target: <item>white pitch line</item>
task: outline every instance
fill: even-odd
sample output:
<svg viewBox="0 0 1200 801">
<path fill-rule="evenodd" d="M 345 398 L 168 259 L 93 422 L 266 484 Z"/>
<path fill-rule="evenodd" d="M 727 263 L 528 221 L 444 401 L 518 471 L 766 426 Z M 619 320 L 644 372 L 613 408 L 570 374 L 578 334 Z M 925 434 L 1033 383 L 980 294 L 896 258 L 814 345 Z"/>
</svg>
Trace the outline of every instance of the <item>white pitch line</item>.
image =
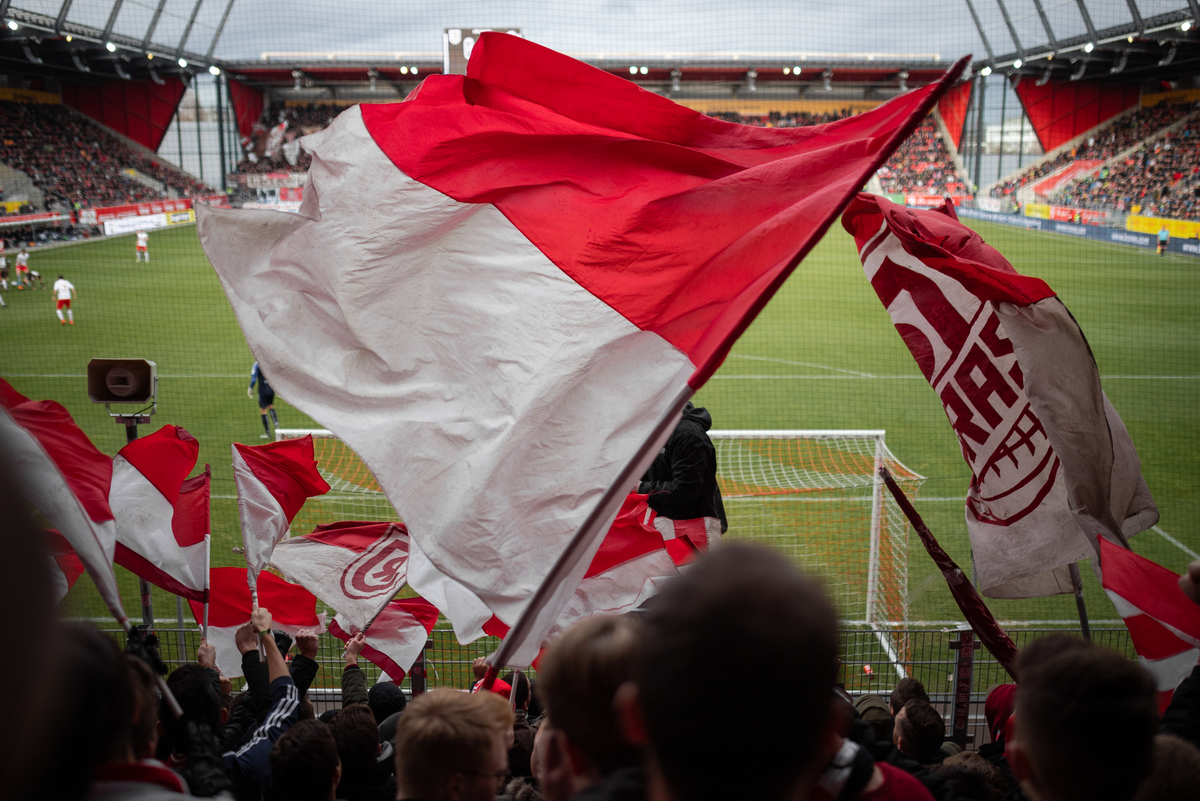
<svg viewBox="0 0 1200 801">
<path fill-rule="evenodd" d="M 787 360 L 769 357 L 761 357 L 737 354 L 735 354 L 730 357 L 735 358 L 784 364 L 795 366 L 802 366 L 845 373 L 863 377 L 874 377 L 872 374 L 864 372 L 818 364 Z"/>
<path fill-rule="evenodd" d="M 1154 525 L 1151 529 L 1193 559 L 1200 559 L 1200 555 L 1163 530 L 1158 525 Z"/>
</svg>

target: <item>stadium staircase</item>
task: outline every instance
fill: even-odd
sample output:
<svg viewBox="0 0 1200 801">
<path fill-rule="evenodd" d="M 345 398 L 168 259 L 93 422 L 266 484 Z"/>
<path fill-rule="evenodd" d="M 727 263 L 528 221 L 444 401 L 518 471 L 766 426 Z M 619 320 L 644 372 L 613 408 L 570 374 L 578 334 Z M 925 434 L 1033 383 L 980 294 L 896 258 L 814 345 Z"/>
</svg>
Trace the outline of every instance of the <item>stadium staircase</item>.
<svg viewBox="0 0 1200 801">
<path fill-rule="evenodd" d="M 28 200 L 36 209 L 46 209 L 44 196 L 41 190 L 35 186 L 31 177 L 22 171 L 4 164 L 0 163 L 0 184 L 4 189 L 4 200 L 9 201 Z"/>
<path fill-rule="evenodd" d="M 133 168 L 122 168 L 122 173 L 131 179 L 161 194 L 168 194 L 168 189 L 165 184 Z"/>
</svg>

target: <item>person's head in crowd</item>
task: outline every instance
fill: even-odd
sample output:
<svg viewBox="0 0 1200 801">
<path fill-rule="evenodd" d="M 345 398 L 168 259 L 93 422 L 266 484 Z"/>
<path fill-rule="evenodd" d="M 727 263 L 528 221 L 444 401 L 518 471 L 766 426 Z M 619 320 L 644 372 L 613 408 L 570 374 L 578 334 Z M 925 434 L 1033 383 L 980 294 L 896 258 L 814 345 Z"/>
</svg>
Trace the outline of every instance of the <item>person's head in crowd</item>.
<svg viewBox="0 0 1200 801">
<path fill-rule="evenodd" d="M 894 718 L 887 703 L 879 695 L 866 695 L 859 698 L 854 705 L 861 719 L 870 726 L 877 742 L 891 742 L 894 725 Z"/>
<path fill-rule="evenodd" d="M 334 801 L 342 772 L 336 743 L 327 726 L 314 719 L 296 722 L 272 747 L 270 757 L 272 792 L 276 797 L 290 801 Z"/>
<path fill-rule="evenodd" d="M 1020 689 L 1006 738 L 1006 757 L 1025 794 L 1034 801 L 1128 801 L 1151 770 L 1153 742 L 1158 720 L 1155 682 L 1141 666 L 1114 652 L 1070 635 L 1053 635 L 1036 640 L 1021 651 L 1017 666 Z"/>
<path fill-rule="evenodd" d="M 800 573 L 782 555 L 764 548 L 732 543 L 698 558 L 686 573 L 670 582 L 641 620 L 642 632 L 635 660 L 635 681 L 619 690 L 618 703 L 629 738 L 646 744 L 651 787 L 663 787 L 675 801 L 704 801 L 739 797 L 771 801 L 802 796 L 813 784 L 838 746 L 834 712 L 838 638 L 835 613 L 819 583 Z M 714 669 L 735 663 L 745 675 L 780 679 L 748 682 L 738 689 L 738 704 L 705 703 L 713 695 Z M 718 744 L 719 757 L 706 744 Z M 552 703 L 548 711 L 558 724 Z"/>
<path fill-rule="evenodd" d="M 397 797 L 419 801 L 491 801 L 507 780 L 508 760 L 504 739 L 506 731 L 511 728 L 513 717 L 507 702 L 498 694 L 483 692 L 471 694 L 439 689 L 422 694 L 408 705 L 397 726 L 395 748 Z"/>
<path fill-rule="evenodd" d="M 629 617 L 597 616 L 576 624 L 552 643 L 543 656 L 539 669 L 539 690 L 548 713 L 553 716 L 555 730 L 560 733 L 577 791 L 581 791 L 612 771 L 641 763 L 640 748 L 626 739 L 614 707 L 614 699 L 619 688 L 634 677 L 634 668 L 639 640 L 635 623 Z"/>
<path fill-rule="evenodd" d="M 376 722 L 377 726 L 390 716 L 405 709 L 407 700 L 403 692 L 396 684 L 389 681 L 381 681 L 374 684 L 368 692 L 368 704 Z"/>
<path fill-rule="evenodd" d="M 900 680 L 890 694 L 889 704 L 892 715 L 896 717 L 908 701 L 915 699 L 929 703 L 930 699 L 922 683 L 914 677 L 909 676 Z"/>
<path fill-rule="evenodd" d="M 183 711 L 183 716 L 176 718 L 164 699 L 160 702 L 159 717 L 164 735 L 176 753 L 180 753 L 187 740 L 188 721 L 204 725 L 214 734 L 220 732 L 228 714 L 222 707 L 219 688 L 214 681 L 211 670 L 195 663 L 188 663 L 177 668 L 167 677 L 167 684 Z"/>
<path fill-rule="evenodd" d="M 510 672 L 500 677 L 500 681 L 507 683 L 515 694 L 515 698 L 512 699 L 516 710 L 528 711 L 531 693 L 530 681 L 524 673 Z"/>
<path fill-rule="evenodd" d="M 136 713 L 130 733 L 130 742 L 132 755 L 135 760 L 149 759 L 154 756 L 158 738 L 158 706 L 159 702 L 154 673 L 143 660 L 127 654 L 125 658 L 132 679 L 136 698 Z"/>
<path fill-rule="evenodd" d="M 906 756 L 924 764 L 937 760 L 937 753 L 945 737 L 945 727 L 943 718 L 928 702 L 914 699 L 907 702 L 895 717 L 893 735 L 893 741 L 897 749 Z"/>
<path fill-rule="evenodd" d="M 378 728 L 370 708 L 361 704 L 351 704 L 343 709 L 327 726 L 335 741 L 346 782 L 351 784 L 372 769 L 381 749 L 378 733 Z"/>
<path fill-rule="evenodd" d="M 964 751 L 948 757 L 939 765 L 930 766 L 930 772 L 941 772 L 949 768 L 963 768 L 977 774 L 985 780 L 995 792 L 995 797 L 1000 798 L 1011 789 L 1011 785 L 999 768 L 977 753 L 972 751 Z"/>
<path fill-rule="evenodd" d="M 985 704 L 985 716 L 992 742 L 998 742 L 1003 739 L 1008 719 L 1011 715 L 1015 705 L 1017 684 L 1008 683 L 995 686 L 987 694 Z"/>
<path fill-rule="evenodd" d="M 1194 798 L 1200 790 L 1200 751 L 1190 743 L 1175 736 L 1159 734 L 1154 737 L 1154 768 L 1152 774 L 1138 789 L 1133 801 L 1175 801 L 1179 799 Z"/>
<path fill-rule="evenodd" d="M 928 772 L 940 780 L 942 797 L 952 798 L 956 801 L 1000 801 L 1001 795 L 987 779 L 984 775 L 963 764 L 944 764 L 932 765 Z"/>
</svg>

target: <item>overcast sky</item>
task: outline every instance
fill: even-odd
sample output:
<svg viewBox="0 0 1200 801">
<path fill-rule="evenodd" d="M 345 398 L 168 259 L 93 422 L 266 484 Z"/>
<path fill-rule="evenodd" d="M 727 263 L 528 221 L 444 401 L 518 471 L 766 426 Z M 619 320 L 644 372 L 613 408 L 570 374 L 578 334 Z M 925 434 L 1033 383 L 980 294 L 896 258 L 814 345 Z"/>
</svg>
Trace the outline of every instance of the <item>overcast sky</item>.
<svg viewBox="0 0 1200 801">
<path fill-rule="evenodd" d="M 440 52 L 442 30 L 447 27 L 519 27 L 527 38 L 572 54 L 662 54 L 708 52 L 749 54 L 850 53 L 936 53 L 946 61 L 971 52 L 981 59 L 987 55 L 964 0 L 590 0 L 289 0 L 236 0 L 214 54 L 220 59 L 257 59 L 265 52 L 351 52 L 355 53 Z M 196 7 L 196 0 L 165 0 L 152 40 L 173 53 Z M 205 54 L 229 0 L 201 0 L 186 49 Z M 114 26 L 115 31 L 141 40 L 154 15 L 160 0 L 124 0 Z M 1026 47 L 1048 41 L 1032 0 L 1005 0 L 1018 37 Z M 1042 0 L 1053 31 L 1060 40 L 1087 31 L 1075 0 Z M 1014 51 L 1013 40 L 994 0 L 973 0 L 996 55 Z M 67 19 L 104 29 L 115 0 L 73 0 Z M 1097 30 L 1131 20 L 1126 0 L 1086 0 Z M 1187 7 L 1186 0 L 1136 0 L 1144 18 Z M 13 0 L 11 5 L 55 17 L 63 0 Z"/>
</svg>

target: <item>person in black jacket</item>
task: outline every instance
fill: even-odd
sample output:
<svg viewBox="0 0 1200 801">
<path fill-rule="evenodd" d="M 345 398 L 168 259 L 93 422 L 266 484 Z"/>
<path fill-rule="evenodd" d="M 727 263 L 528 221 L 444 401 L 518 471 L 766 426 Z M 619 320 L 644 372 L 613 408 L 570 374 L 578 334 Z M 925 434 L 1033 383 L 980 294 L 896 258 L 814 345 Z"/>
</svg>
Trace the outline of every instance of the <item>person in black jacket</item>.
<svg viewBox="0 0 1200 801">
<path fill-rule="evenodd" d="M 729 529 L 716 477 L 717 469 L 716 451 L 707 433 L 713 420 L 705 408 L 697 408 L 689 401 L 684 409 L 679 423 L 641 481 L 638 492 L 649 495 L 648 504 L 660 517 L 675 521 L 698 521 L 698 530 L 690 531 L 688 526 L 672 526 L 672 533 L 663 533 L 669 540 L 673 537 L 686 538 L 693 550 L 704 550 L 710 540 L 716 541 Z"/>
</svg>

